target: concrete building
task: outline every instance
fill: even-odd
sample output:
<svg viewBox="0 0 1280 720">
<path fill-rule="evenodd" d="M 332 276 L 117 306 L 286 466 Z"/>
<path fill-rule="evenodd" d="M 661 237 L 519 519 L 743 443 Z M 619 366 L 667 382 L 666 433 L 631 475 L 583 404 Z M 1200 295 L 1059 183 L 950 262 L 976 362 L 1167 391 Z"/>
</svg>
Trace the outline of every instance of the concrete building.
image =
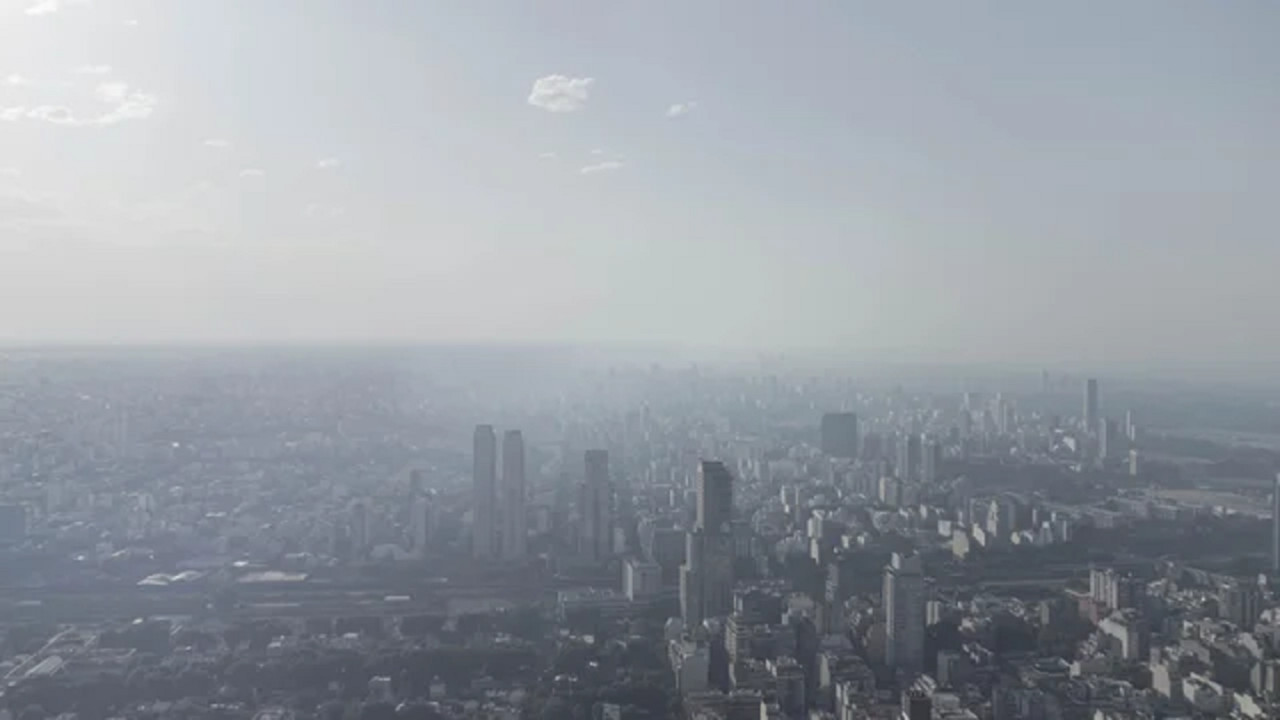
<svg viewBox="0 0 1280 720">
<path fill-rule="evenodd" d="M 628 599 L 632 601 L 648 599 L 658 595 L 662 589 L 662 569 L 657 563 L 647 562 L 633 558 L 627 561 L 624 567 L 623 590 Z"/>
<path fill-rule="evenodd" d="M 1256 584 L 1246 583 L 1233 583 L 1223 586 L 1219 593 L 1219 616 L 1235 625 L 1243 631 L 1251 632 L 1261 618 L 1262 602 L 1261 590 Z"/>
<path fill-rule="evenodd" d="M 579 588 L 557 591 L 556 607 L 559 617 L 563 621 L 579 613 L 594 613 L 605 619 L 612 619 L 629 616 L 633 611 L 632 603 L 621 593 L 616 590 L 597 588 Z"/>
<path fill-rule="evenodd" d="M 1097 432 L 1098 422 L 1100 418 L 1099 393 L 1098 381 L 1095 377 L 1085 380 L 1082 415 L 1083 428 L 1089 433 Z"/>
<path fill-rule="evenodd" d="M 1114 445 L 1115 439 L 1115 433 L 1114 424 L 1109 418 L 1103 417 L 1098 420 L 1096 429 L 1097 437 L 1097 462 L 1102 465 L 1110 458 L 1115 451 Z"/>
<path fill-rule="evenodd" d="M 899 553 L 894 553 L 884 572 L 883 598 L 886 620 L 886 645 L 885 650 L 886 666 L 911 672 L 919 672 L 924 666 L 925 620 L 925 587 L 921 561 L 918 555 L 904 556 Z"/>
<path fill-rule="evenodd" d="M 686 561 L 680 573 L 680 596 L 682 616 L 687 626 L 693 626 L 706 618 L 727 615 L 733 611 L 733 587 L 732 476 L 724 464 L 718 461 L 704 461 L 700 464 L 696 490 L 696 513 L 694 527 L 686 536 Z"/>
<path fill-rule="evenodd" d="M 1016 520 L 1017 508 L 1009 498 L 1002 496 L 991 500 L 987 511 L 985 529 L 988 536 L 993 539 L 995 543 L 1004 544 L 1009 542 L 1011 534 L 1016 528 Z"/>
<path fill-rule="evenodd" d="M 1272 537 L 1271 560 L 1273 578 L 1280 577 L 1280 473 L 1277 473 L 1272 495 Z"/>
<path fill-rule="evenodd" d="M 678 690 L 685 694 L 705 691 L 708 687 L 709 679 L 710 653 L 707 646 L 688 639 L 680 639 L 671 642 L 668 652 L 668 658 L 675 677 L 675 683 Z"/>
<path fill-rule="evenodd" d="M 518 430 L 509 430 L 503 435 L 502 456 L 502 521 L 501 525 L 502 559 L 507 560 L 518 560 L 524 558 L 527 553 L 525 451 L 522 433 Z"/>
<path fill-rule="evenodd" d="M 477 425 L 473 438 L 473 508 L 472 545 L 473 557 L 479 560 L 489 560 L 497 558 L 497 439 L 492 425 Z"/>
<path fill-rule="evenodd" d="M 880 478 L 878 485 L 878 498 L 880 502 L 890 507 L 895 508 L 901 507 L 903 498 L 903 482 L 897 478 L 886 475 Z"/>
<path fill-rule="evenodd" d="M 375 676 L 370 679 L 368 683 L 368 697 L 371 702 L 389 703 L 393 702 L 395 697 L 391 678 L 386 676 Z"/>
<path fill-rule="evenodd" d="M 934 483 L 940 478 L 942 459 L 942 446 L 936 439 L 926 437 L 922 442 L 921 469 L 921 482 L 926 483 Z"/>
<path fill-rule="evenodd" d="M 1110 639 L 1115 656 L 1126 661 L 1140 660 L 1145 656 L 1144 637 L 1141 625 L 1141 618 L 1132 610 L 1116 612 L 1101 621 L 1098 625 L 1098 630 Z"/>
<path fill-rule="evenodd" d="M 366 557 L 370 549 L 371 536 L 369 506 L 365 500 L 358 500 L 349 505 L 348 532 L 354 556 L 362 559 Z"/>
<path fill-rule="evenodd" d="M 1110 610 L 1141 608 L 1145 593 L 1145 584 L 1141 579 L 1128 574 L 1121 574 L 1112 569 L 1104 569 L 1092 568 L 1090 572 L 1090 595 L 1095 602 Z"/>
<path fill-rule="evenodd" d="M 932 720 L 933 715 L 932 696 L 921 689 L 913 687 L 904 691 L 901 696 L 901 720 Z"/>
<path fill-rule="evenodd" d="M 921 457 L 921 439 L 918 434 L 910 433 L 900 437 L 897 454 L 897 464 L 895 468 L 897 477 L 904 482 L 913 482 L 919 480 Z"/>
<path fill-rule="evenodd" d="M 686 539 L 684 530 L 669 524 L 661 524 L 650 517 L 640 520 L 638 532 L 641 550 L 646 559 L 661 566 L 664 584 L 675 586 L 679 581 L 680 568 L 685 563 Z"/>
<path fill-rule="evenodd" d="M 819 653 L 817 665 L 818 676 L 816 704 L 822 709 L 833 710 L 838 709 L 837 687 L 846 683 L 852 683 L 860 697 L 873 697 L 876 689 L 874 672 L 861 657 L 852 651 L 825 651 Z"/>
<path fill-rule="evenodd" d="M 610 556 L 613 544 L 613 489 L 609 473 L 609 460 L 607 450 L 587 450 L 584 456 L 585 474 L 580 497 L 581 532 L 580 547 L 583 556 L 601 562 Z"/>
<path fill-rule="evenodd" d="M 805 672 L 796 659 L 788 656 L 784 656 L 774 659 L 766 660 L 766 666 L 775 683 L 775 697 L 780 709 L 786 717 L 797 718 L 804 717 L 807 712 L 806 679 Z"/>
<path fill-rule="evenodd" d="M 834 714 L 837 720 L 862 720 L 867 717 L 867 710 L 874 702 L 874 696 L 865 695 L 855 682 L 844 682 L 836 685 L 835 698 L 835 709 Z"/>
<path fill-rule="evenodd" d="M 412 536 L 413 551 L 416 556 L 423 557 L 426 553 L 434 526 L 432 519 L 433 508 L 429 499 L 419 496 L 412 499 L 410 509 L 410 528 Z"/>
<path fill-rule="evenodd" d="M 858 457 L 859 438 L 858 431 L 858 420 L 856 414 L 847 412 L 824 414 L 821 420 L 821 449 L 824 454 L 831 457 L 849 459 Z"/>
</svg>

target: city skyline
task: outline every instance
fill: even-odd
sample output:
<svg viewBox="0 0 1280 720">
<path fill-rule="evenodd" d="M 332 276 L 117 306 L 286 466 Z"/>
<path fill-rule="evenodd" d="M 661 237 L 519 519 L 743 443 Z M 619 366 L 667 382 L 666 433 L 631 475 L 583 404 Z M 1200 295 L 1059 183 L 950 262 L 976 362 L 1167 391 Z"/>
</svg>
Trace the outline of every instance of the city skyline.
<svg viewBox="0 0 1280 720">
<path fill-rule="evenodd" d="M 146 718 L 162 703 L 182 703 L 173 717 L 270 717 L 396 717 L 463 720 L 481 703 L 511 717 L 589 717 L 610 693 L 629 694 L 623 717 L 802 718 L 930 717 L 931 710 L 958 719 L 1021 713 L 1033 718 L 1092 712 L 1099 697 L 1122 698 L 1133 707 L 1261 720 L 1279 688 L 1280 535 L 1280 408 L 1273 392 L 1131 385 L 1104 375 L 1090 394 L 1088 377 L 1038 373 L 1031 383 L 982 390 L 954 385 L 865 384 L 859 374 L 738 366 L 572 366 L 539 353 L 98 353 L 82 355 L 12 354 L 0 394 L 0 604 L 10 619 L 0 637 L 8 684 L 1 708 L 29 720 L 66 716 Z"/>
<path fill-rule="evenodd" d="M 465 0 L 0 0 L 0 720 L 1105 720 L 1171 718 L 1280 719 L 1280 335 L 1268 331 L 1280 299 L 1273 199 L 1280 191 L 1280 3 L 1143 0 L 1052 3 L 477 2 Z"/>
</svg>

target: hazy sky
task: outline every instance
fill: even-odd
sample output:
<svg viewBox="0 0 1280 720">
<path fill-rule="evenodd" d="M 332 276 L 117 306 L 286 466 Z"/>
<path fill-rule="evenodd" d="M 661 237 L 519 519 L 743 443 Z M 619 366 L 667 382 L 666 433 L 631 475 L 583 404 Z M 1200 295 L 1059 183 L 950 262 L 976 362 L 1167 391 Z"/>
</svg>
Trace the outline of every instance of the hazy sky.
<svg viewBox="0 0 1280 720">
<path fill-rule="evenodd" d="M 0 339 L 11 341 L 643 341 L 893 350 L 930 359 L 1088 360 L 1280 357 L 1280 3 L 1155 0 L 1073 2 L 487 2 L 480 0 L 0 0 Z"/>
</svg>

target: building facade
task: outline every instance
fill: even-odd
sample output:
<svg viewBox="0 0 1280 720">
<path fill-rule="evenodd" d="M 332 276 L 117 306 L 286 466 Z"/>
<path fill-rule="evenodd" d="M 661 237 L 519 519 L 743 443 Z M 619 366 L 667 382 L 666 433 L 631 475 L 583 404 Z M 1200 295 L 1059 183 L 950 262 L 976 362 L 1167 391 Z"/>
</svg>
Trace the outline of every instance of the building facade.
<svg viewBox="0 0 1280 720">
<path fill-rule="evenodd" d="M 899 553 L 894 553 L 884 572 L 883 601 L 886 617 L 886 644 L 885 648 L 886 666 L 911 672 L 919 672 L 924 666 L 925 620 L 925 593 L 924 576 L 919 555 L 905 556 Z"/>
<path fill-rule="evenodd" d="M 497 556 L 497 441 L 493 427 L 489 425 L 477 425 L 473 438 L 473 510 L 472 543 L 473 557 L 479 560 L 490 560 Z"/>
<path fill-rule="evenodd" d="M 727 615 L 733 611 L 733 576 L 734 543 L 732 527 L 732 475 L 721 461 L 702 461 L 697 480 L 696 514 L 694 528 L 686 535 L 686 561 L 680 573 L 680 595 L 682 615 L 687 626 L 692 626 L 709 617 Z"/>
<path fill-rule="evenodd" d="M 501 555 L 504 560 L 518 560 L 526 557 L 527 547 L 527 526 L 525 463 L 525 451 L 522 433 L 518 430 L 509 430 L 503 435 L 502 456 L 502 508 Z"/>
</svg>

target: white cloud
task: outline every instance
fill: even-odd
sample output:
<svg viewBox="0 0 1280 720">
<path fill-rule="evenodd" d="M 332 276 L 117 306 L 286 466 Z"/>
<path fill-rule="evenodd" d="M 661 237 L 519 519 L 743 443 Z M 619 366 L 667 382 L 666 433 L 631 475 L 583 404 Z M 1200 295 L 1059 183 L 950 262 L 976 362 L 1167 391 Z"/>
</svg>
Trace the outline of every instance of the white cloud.
<svg viewBox="0 0 1280 720">
<path fill-rule="evenodd" d="M 23 119 L 41 121 L 64 126 L 106 126 L 129 120 L 145 119 L 153 113 L 158 103 L 157 98 L 153 95 L 135 90 L 123 82 L 99 83 L 95 90 L 96 99 L 107 106 L 105 110 L 94 116 L 79 116 L 66 106 L 58 105 L 41 105 L 28 108 L 24 106 L 0 108 L 0 121 L 12 122 Z"/>
<path fill-rule="evenodd" d="M 16 167 L 0 167 L 0 177 L 5 178 L 17 178 L 21 176 L 21 170 Z"/>
<path fill-rule="evenodd" d="M 549 151 L 547 152 L 543 152 L 538 155 L 538 158 L 542 160 L 558 160 L 558 154 L 554 152 Z"/>
<path fill-rule="evenodd" d="M 60 125 L 74 125 L 79 123 L 70 110 L 63 106 L 50 106 L 46 105 L 33 108 L 25 113 L 28 118 L 47 122 Z"/>
<path fill-rule="evenodd" d="M 333 157 L 324 158 L 317 161 L 315 166 L 317 170 L 323 170 L 336 169 L 342 166 L 342 162 L 339 158 Z"/>
<path fill-rule="evenodd" d="M 605 150 L 598 148 L 590 150 L 590 154 L 594 156 L 601 156 L 605 154 Z"/>
<path fill-rule="evenodd" d="M 41 0 L 26 9 L 25 14 L 32 16 L 37 16 L 55 13 L 60 9 L 61 5 L 60 0 Z"/>
<path fill-rule="evenodd" d="M 144 119 L 152 115 L 158 102 L 157 98 L 153 95 L 133 90 L 123 83 L 106 83 L 107 88 L 99 87 L 99 96 L 113 106 L 107 113 L 98 117 L 93 123 L 101 125 L 108 125 L 131 119 Z"/>
<path fill-rule="evenodd" d="M 123 21 L 123 25 L 127 27 L 136 27 L 139 25 L 139 21 L 136 19 L 127 19 Z"/>
<path fill-rule="evenodd" d="M 206 147 L 218 149 L 226 149 L 230 148 L 232 144 L 230 140 L 219 138 L 211 138 L 203 141 L 203 145 Z"/>
<path fill-rule="evenodd" d="M 588 100 L 590 89 L 594 82 L 594 78 L 572 78 L 557 74 L 538 78 L 534 83 L 528 99 L 529 104 L 551 112 L 559 113 L 576 111 L 582 108 Z"/>
<path fill-rule="evenodd" d="M 86 65 L 76 68 L 75 73 L 85 75 L 98 75 L 98 76 L 110 74 L 113 68 L 110 65 L 101 64 L 97 65 Z"/>
<path fill-rule="evenodd" d="M 239 177 L 248 179 L 253 178 L 263 178 L 266 174 L 264 170 L 256 168 L 247 168 L 241 170 L 239 173 Z"/>
<path fill-rule="evenodd" d="M 676 118 L 684 116 L 692 112 L 697 106 L 697 102 L 691 100 L 681 103 L 677 103 L 672 105 L 666 110 L 666 118 Z"/>
<path fill-rule="evenodd" d="M 31 81 L 24 76 L 14 73 L 16 74 L 11 74 L 5 77 L 4 84 L 9 86 L 18 87 L 27 86 L 31 85 Z"/>
<path fill-rule="evenodd" d="M 622 161 L 609 160 L 594 164 L 585 166 L 580 169 L 580 173 L 585 175 L 616 171 L 623 167 Z"/>
</svg>

